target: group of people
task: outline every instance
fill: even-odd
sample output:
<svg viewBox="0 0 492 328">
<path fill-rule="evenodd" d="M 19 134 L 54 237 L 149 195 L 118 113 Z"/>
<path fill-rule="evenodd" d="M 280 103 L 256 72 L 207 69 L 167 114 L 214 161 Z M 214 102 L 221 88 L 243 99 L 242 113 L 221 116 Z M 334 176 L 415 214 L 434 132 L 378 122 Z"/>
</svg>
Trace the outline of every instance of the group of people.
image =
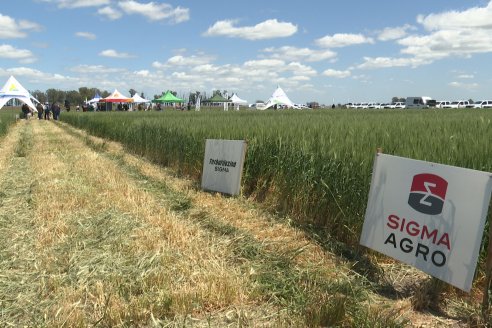
<svg viewBox="0 0 492 328">
<path fill-rule="evenodd" d="M 51 103 L 51 107 L 48 102 L 43 105 L 44 104 L 38 103 L 36 106 L 36 110 L 38 115 L 38 119 L 40 120 L 44 118 L 46 120 L 50 120 L 52 116 L 53 120 L 58 120 L 60 115 L 61 110 L 60 105 L 56 102 L 52 104 Z M 28 119 L 29 117 L 33 115 L 33 111 L 27 104 L 23 104 L 21 108 L 23 116 L 23 118 Z"/>
</svg>

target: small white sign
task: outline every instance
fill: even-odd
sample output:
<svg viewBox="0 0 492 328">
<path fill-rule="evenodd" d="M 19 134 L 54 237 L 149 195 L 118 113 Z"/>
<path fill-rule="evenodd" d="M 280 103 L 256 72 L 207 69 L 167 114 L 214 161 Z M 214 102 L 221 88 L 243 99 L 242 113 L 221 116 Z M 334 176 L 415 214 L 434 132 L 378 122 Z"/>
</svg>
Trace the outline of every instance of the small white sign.
<svg viewBox="0 0 492 328">
<path fill-rule="evenodd" d="M 429 274 L 463 290 L 469 292 L 471 288 L 492 190 L 492 181 L 490 173 L 382 154 L 378 154 L 375 160 L 369 197 L 360 243 L 365 246 L 413 266 Z"/>
<path fill-rule="evenodd" d="M 240 191 L 240 186 L 247 144 L 244 140 L 225 140 L 207 139 L 206 142 L 202 181 L 202 189 L 206 190 L 219 192 L 232 195 L 238 195 Z"/>
</svg>

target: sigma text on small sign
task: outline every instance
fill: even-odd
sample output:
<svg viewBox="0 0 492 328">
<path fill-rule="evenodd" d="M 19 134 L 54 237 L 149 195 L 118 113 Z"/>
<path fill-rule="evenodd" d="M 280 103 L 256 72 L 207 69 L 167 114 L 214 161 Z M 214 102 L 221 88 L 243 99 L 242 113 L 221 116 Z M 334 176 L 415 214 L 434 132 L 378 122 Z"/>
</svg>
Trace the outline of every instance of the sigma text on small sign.
<svg viewBox="0 0 492 328">
<path fill-rule="evenodd" d="M 234 195 L 239 194 L 242 174 L 247 144 L 244 140 L 227 140 L 207 139 L 206 141 L 202 180 L 202 189 L 211 191 L 215 191 L 227 194 Z"/>
<path fill-rule="evenodd" d="M 475 270 L 492 188 L 492 181 L 490 173 L 381 154 L 377 154 L 375 161 L 368 203 L 360 243 L 366 246 L 417 268 L 465 291 L 470 291 Z"/>
</svg>

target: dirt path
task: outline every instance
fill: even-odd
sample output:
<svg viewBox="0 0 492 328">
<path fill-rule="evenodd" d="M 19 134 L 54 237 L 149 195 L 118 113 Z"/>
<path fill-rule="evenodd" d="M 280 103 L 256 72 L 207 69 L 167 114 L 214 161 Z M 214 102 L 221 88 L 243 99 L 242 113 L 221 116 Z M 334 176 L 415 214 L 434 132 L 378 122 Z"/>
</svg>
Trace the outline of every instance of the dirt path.
<svg viewBox="0 0 492 328">
<path fill-rule="evenodd" d="M 173 177 L 171 172 L 128 154 L 117 144 L 94 138 L 65 125 L 52 122 L 33 120 L 17 124 L 0 143 L 0 326 L 156 326 L 230 327 L 245 326 L 299 327 L 304 326 L 403 326 L 411 324 L 408 318 L 423 320 L 409 310 L 409 301 L 391 302 L 371 293 L 367 280 L 351 271 L 348 264 L 331 254 L 300 231 L 262 212 L 246 201 L 197 191 L 191 182 Z M 431 316 L 422 316 L 432 326 L 458 324 L 450 319 L 430 320 Z"/>
</svg>

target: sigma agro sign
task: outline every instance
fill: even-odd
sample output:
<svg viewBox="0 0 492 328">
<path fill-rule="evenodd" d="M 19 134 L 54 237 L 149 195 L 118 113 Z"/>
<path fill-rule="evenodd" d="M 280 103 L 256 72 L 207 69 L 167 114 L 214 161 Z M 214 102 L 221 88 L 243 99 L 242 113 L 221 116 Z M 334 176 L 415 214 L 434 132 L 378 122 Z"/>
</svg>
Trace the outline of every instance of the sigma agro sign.
<svg viewBox="0 0 492 328">
<path fill-rule="evenodd" d="M 223 140 L 207 139 L 206 142 L 202 181 L 202 189 L 211 191 L 215 191 L 227 194 L 234 195 L 239 195 L 241 179 L 245 156 L 247 143 L 242 140 Z"/>
<path fill-rule="evenodd" d="M 368 203 L 361 238 L 361 244 L 413 266 L 433 276 L 449 283 L 465 291 L 470 291 L 475 270 L 492 188 L 492 179 L 489 173 L 381 154 L 377 154 L 375 161 Z"/>
</svg>

